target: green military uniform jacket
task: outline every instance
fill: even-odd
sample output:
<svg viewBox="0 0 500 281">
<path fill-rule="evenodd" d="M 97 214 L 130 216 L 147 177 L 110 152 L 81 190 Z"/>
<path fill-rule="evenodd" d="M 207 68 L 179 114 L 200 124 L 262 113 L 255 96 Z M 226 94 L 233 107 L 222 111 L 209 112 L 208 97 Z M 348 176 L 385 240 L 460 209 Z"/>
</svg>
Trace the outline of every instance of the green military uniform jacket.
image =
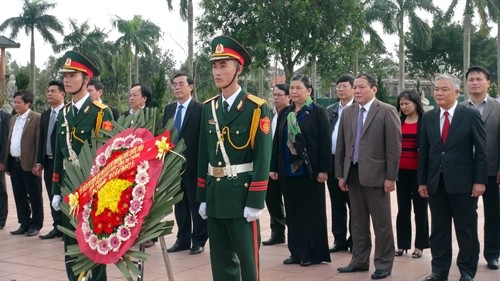
<svg viewBox="0 0 500 281">
<path fill-rule="evenodd" d="M 220 95 L 214 97 L 205 102 L 203 109 L 201 122 L 198 161 L 198 180 L 197 201 L 207 203 L 207 216 L 217 218 L 243 218 L 243 210 L 245 206 L 260 209 L 264 208 L 265 195 L 267 190 L 272 144 L 272 133 L 270 128 L 269 109 L 265 101 L 255 96 L 247 94 L 244 90 L 241 90 L 228 112 L 224 113 L 222 103 L 222 99 Z M 216 113 L 224 143 L 231 165 L 235 165 L 253 162 L 253 171 L 238 174 L 237 178 L 231 179 L 223 177 L 208 176 L 208 165 L 215 167 L 224 167 L 225 163 L 222 155 L 221 148 L 217 146 L 217 134 L 211 106 L 212 99 L 216 102 Z M 254 110 L 259 108 L 261 112 L 260 117 L 255 120 L 257 128 L 255 135 L 253 149 L 250 134 Z"/>
<path fill-rule="evenodd" d="M 66 137 L 69 131 L 72 148 L 78 156 L 85 141 L 90 142 L 92 135 L 96 128 L 100 129 L 104 121 L 113 120 L 112 113 L 108 106 L 98 102 L 91 102 L 89 96 L 75 117 L 71 102 L 67 103 L 59 113 L 56 125 L 56 134 L 54 158 L 54 165 L 52 190 L 52 194 L 57 195 L 61 194 L 59 185 L 63 170 L 63 159 L 70 159 L 69 149 L 67 145 Z M 102 115 L 102 122 L 98 122 L 98 115 Z M 65 122 L 65 117 L 67 122 Z"/>
</svg>

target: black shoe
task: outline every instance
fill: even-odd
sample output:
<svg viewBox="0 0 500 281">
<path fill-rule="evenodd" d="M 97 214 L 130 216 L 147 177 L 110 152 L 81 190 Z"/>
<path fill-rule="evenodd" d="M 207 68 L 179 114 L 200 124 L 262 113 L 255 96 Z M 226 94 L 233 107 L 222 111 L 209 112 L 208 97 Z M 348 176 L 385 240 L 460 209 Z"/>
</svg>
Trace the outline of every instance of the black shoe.
<svg viewBox="0 0 500 281">
<path fill-rule="evenodd" d="M 459 281 L 473 281 L 473 279 L 469 274 L 465 273 L 463 273 L 460 278 Z"/>
<path fill-rule="evenodd" d="M 13 235 L 19 235 L 24 234 L 29 230 L 19 227 L 21 228 L 19 228 L 17 230 L 9 232 Z"/>
<path fill-rule="evenodd" d="M 38 234 L 39 232 L 39 230 L 37 229 L 29 229 L 26 233 L 27 236 L 34 236 Z"/>
<path fill-rule="evenodd" d="M 271 245 L 273 245 L 285 243 L 285 237 L 284 233 L 279 234 L 275 234 L 273 233 L 270 238 L 271 239 L 262 242 L 262 244 L 266 246 Z"/>
<path fill-rule="evenodd" d="M 426 277 L 423 281 L 444 281 L 448 280 L 447 277 L 442 277 L 440 274 L 436 273 L 432 273 L 432 274 Z"/>
<path fill-rule="evenodd" d="M 194 246 L 189 250 L 189 254 L 192 255 L 194 255 L 202 253 L 204 251 L 204 247 L 202 246 Z"/>
<path fill-rule="evenodd" d="M 387 277 L 392 274 L 388 271 L 383 269 L 376 269 L 374 273 L 371 275 L 371 279 L 383 279 Z"/>
<path fill-rule="evenodd" d="M 347 273 L 360 272 L 364 272 L 369 270 L 367 269 L 359 268 L 354 266 L 350 264 L 349 265 L 345 267 L 341 267 L 337 268 L 337 271 L 341 273 Z"/>
<path fill-rule="evenodd" d="M 186 250 L 190 250 L 190 246 L 188 245 L 184 246 L 179 244 L 177 243 L 178 242 L 174 243 L 174 245 L 167 249 L 167 252 L 171 253 L 172 252 L 177 252 Z"/>
<path fill-rule="evenodd" d="M 499 268 L 499 263 L 498 259 L 491 259 L 487 261 L 487 266 L 489 269 L 498 270 Z"/>
<path fill-rule="evenodd" d="M 39 238 L 43 240 L 52 239 L 58 237 L 62 237 L 62 233 L 59 231 L 55 229 L 54 229 L 45 235 L 40 235 Z"/>
<path fill-rule="evenodd" d="M 332 248 L 329 249 L 329 252 L 333 252 L 348 251 L 349 249 L 349 247 L 347 245 L 343 244 L 334 244 Z"/>
<path fill-rule="evenodd" d="M 300 263 L 296 261 L 292 258 L 290 257 L 286 259 L 283 261 L 283 264 L 287 265 L 294 264 L 298 264 Z"/>
</svg>

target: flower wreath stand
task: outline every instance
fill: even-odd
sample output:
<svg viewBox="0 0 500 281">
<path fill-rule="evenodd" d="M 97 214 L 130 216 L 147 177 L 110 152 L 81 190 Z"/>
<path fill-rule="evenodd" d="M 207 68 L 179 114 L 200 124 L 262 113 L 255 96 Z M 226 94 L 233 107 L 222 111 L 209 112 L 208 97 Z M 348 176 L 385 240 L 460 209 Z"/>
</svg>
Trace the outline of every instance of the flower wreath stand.
<svg viewBox="0 0 500 281">
<path fill-rule="evenodd" d="M 74 259 L 73 271 L 83 279 L 95 267 L 100 264 L 116 264 L 126 280 L 133 280 L 133 276 L 137 276 L 137 280 L 144 280 L 144 263 L 150 255 L 145 252 L 144 242 L 155 238 L 159 238 L 169 281 L 174 279 L 163 236 L 171 233 L 174 222 L 165 220 L 166 216 L 172 212 L 173 205 L 181 200 L 180 184 L 183 164 L 186 160 L 181 154 L 185 147 L 183 140 L 175 145 L 171 142 L 170 130 L 165 130 L 155 138 L 156 109 L 147 109 L 134 116 L 122 117 L 116 121 L 103 123 L 103 128 L 97 137 L 92 138 L 92 147 L 87 143 L 83 146 L 76 162 L 64 161 L 65 172 L 61 182 L 61 188 L 64 199 L 61 208 L 64 214 L 70 218 L 75 231 L 62 227 L 58 227 L 64 234 L 76 239 L 79 244 L 67 246 L 66 255 Z"/>
</svg>

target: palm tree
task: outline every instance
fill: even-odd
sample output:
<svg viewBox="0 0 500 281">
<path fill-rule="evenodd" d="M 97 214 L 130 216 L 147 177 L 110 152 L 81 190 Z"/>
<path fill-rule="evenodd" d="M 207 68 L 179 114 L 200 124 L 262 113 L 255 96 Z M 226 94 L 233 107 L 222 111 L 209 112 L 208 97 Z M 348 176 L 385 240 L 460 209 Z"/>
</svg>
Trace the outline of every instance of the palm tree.
<svg viewBox="0 0 500 281">
<path fill-rule="evenodd" d="M 81 52 L 94 61 L 98 66 L 102 66 L 104 61 L 106 61 L 104 57 L 110 55 L 110 52 L 105 43 L 108 35 L 104 30 L 94 27 L 94 30 L 90 30 L 90 26 L 86 20 L 80 26 L 75 19 L 70 19 L 70 28 L 72 31 L 68 34 L 64 36 L 62 44 L 53 45 L 53 50 L 57 53 L 68 49 L 72 49 Z"/>
<path fill-rule="evenodd" d="M 193 75 L 193 38 L 194 34 L 193 27 L 193 20 L 194 16 L 193 11 L 193 5 L 192 0 L 180 0 L 180 7 L 179 11 L 182 20 L 188 22 L 188 71 L 190 75 Z M 172 4 L 172 0 L 167 0 L 168 7 L 169 11 L 173 10 Z"/>
<path fill-rule="evenodd" d="M 123 35 L 117 39 L 116 44 L 122 46 L 127 60 L 129 64 L 129 89 L 131 86 L 131 59 L 134 54 L 135 72 L 135 80 L 137 83 L 139 79 L 138 62 L 139 56 L 142 52 L 148 56 L 151 52 L 151 46 L 156 45 L 158 40 L 161 36 L 161 32 L 160 28 L 149 20 L 144 20 L 141 16 L 135 15 L 132 20 L 125 20 L 118 17 L 113 23 L 113 26 Z M 135 51 L 132 53 L 132 47 Z"/>
<path fill-rule="evenodd" d="M 397 34 L 399 38 L 398 55 L 399 64 L 398 85 L 398 93 L 404 88 L 405 62 L 404 52 L 405 48 L 404 43 L 405 38 L 404 27 L 404 22 L 405 18 L 408 18 L 410 25 L 410 31 L 418 42 L 421 42 L 423 46 L 430 47 L 431 45 L 431 27 L 416 14 L 417 10 L 423 10 L 434 14 L 439 13 L 439 9 L 435 7 L 432 0 L 374 0 L 371 15 L 375 19 L 381 22 L 383 27 L 384 31 L 390 34 Z"/>
<path fill-rule="evenodd" d="M 21 29 L 24 29 L 26 35 L 31 36 L 30 60 L 31 68 L 30 79 L 32 83 L 32 88 L 33 94 L 36 94 L 35 89 L 36 89 L 35 82 L 35 44 L 34 39 L 35 29 L 42 35 L 43 40 L 51 44 L 57 44 L 52 31 L 63 35 L 63 26 L 59 20 L 54 16 L 45 14 L 49 9 L 54 8 L 57 4 L 48 3 L 42 0 L 24 0 L 23 9 L 22 13 L 17 17 L 12 17 L 4 21 L 0 26 L 0 32 L 4 31 L 7 27 L 11 27 L 11 31 L 10 37 L 15 39 Z"/>
<path fill-rule="evenodd" d="M 465 74 L 470 66 L 470 56 L 471 34 L 471 26 L 472 18 L 474 14 L 474 10 L 476 10 L 480 18 L 480 28 L 482 32 L 487 32 L 488 13 L 495 23 L 500 20 L 499 11 L 498 0 L 466 0 L 463 16 L 463 68 L 464 80 L 465 78 Z M 452 16 L 459 0 L 453 0 L 448 8 L 445 15 L 445 19 L 449 20 Z M 467 87 L 464 87 L 463 93 L 464 95 L 464 99 L 468 99 L 468 94 Z M 500 48 L 500 44 L 497 37 L 497 48 Z M 498 66 L 500 66 L 500 61 L 497 60 Z"/>
</svg>

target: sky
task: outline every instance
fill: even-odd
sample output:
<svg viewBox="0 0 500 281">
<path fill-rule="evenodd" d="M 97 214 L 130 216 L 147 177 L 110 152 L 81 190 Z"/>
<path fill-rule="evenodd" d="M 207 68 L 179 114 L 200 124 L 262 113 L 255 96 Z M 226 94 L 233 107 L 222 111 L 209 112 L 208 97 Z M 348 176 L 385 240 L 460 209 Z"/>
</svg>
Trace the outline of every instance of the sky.
<svg viewBox="0 0 500 281">
<path fill-rule="evenodd" d="M 172 0 L 173 10 L 169 12 L 166 0 L 87 0 L 83 2 L 79 2 L 64 0 L 46 0 L 57 5 L 48 14 L 58 17 L 65 28 L 65 33 L 70 33 L 69 22 L 70 18 L 77 20 L 78 26 L 87 20 L 91 27 L 96 26 L 110 32 L 108 39 L 114 41 L 121 35 L 116 31 L 112 31 L 112 20 L 116 15 L 129 21 L 135 15 L 140 15 L 159 26 L 163 32 L 163 36 L 159 43 L 160 47 L 164 50 L 170 49 L 174 55 L 177 68 L 187 57 L 187 22 L 183 22 L 180 18 L 178 8 L 179 0 Z M 6 49 L 20 65 L 27 65 L 30 59 L 30 37 L 22 30 L 14 40 L 22 45 L 19 49 Z M 35 31 L 36 63 L 37 67 L 43 68 L 49 56 L 62 56 L 64 53 L 54 54 L 51 45 L 44 42 L 39 33 Z M 3 4 L 0 13 L 0 23 L 11 17 L 18 17 L 22 11 L 23 0 L 10 0 L 8 5 Z M 383 35 L 387 50 L 396 58 L 395 52 L 398 41 L 395 35 Z M 433 0 L 438 7 L 444 10 L 448 7 L 451 0 Z M 461 10 L 455 13 L 454 21 L 461 21 L 462 10 L 464 0 L 459 0 L 458 6 Z M 193 0 L 195 18 L 201 15 L 199 7 L 200 0 Z M 11 30 L 8 28 L 0 34 L 9 38 Z M 58 35 L 56 38 L 60 44 L 64 38 Z M 496 27 L 491 33 L 496 35 Z M 423 17 L 427 16 L 421 13 Z"/>
</svg>

